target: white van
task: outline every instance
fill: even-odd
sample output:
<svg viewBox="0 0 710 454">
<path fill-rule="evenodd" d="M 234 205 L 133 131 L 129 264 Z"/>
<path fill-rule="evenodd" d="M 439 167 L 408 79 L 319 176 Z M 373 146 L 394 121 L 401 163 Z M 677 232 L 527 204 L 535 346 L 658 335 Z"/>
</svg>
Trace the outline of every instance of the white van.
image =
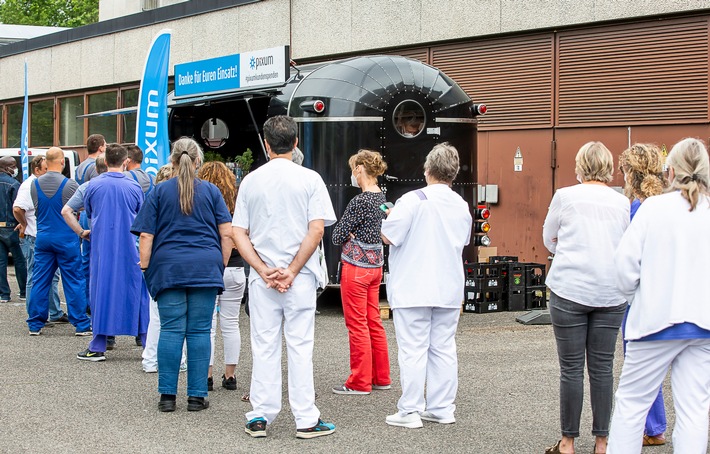
<svg viewBox="0 0 710 454">
<path fill-rule="evenodd" d="M 74 150 L 64 150 L 65 166 L 62 173 L 68 178 L 75 179 L 75 172 L 80 162 L 78 153 Z M 23 179 L 21 163 L 20 148 L 0 148 L 0 157 L 9 156 L 15 158 L 19 172 L 16 178 L 20 183 L 24 180 Z M 29 162 L 36 156 L 45 156 L 48 149 L 34 148 L 28 148 L 28 172 L 29 170 Z"/>
</svg>

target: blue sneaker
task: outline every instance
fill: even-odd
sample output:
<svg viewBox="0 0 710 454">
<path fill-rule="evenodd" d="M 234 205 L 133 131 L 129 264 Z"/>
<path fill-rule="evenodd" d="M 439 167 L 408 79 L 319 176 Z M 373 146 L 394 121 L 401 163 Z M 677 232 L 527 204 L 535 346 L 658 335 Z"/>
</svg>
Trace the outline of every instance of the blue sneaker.
<svg viewBox="0 0 710 454">
<path fill-rule="evenodd" d="M 333 433 L 336 429 L 335 425 L 331 423 L 327 423 L 319 419 L 317 424 L 311 428 L 301 429 L 297 429 L 296 438 L 306 439 L 329 435 Z"/>
<path fill-rule="evenodd" d="M 266 437 L 266 429 L 267 421 L 262 417 L 258 417 L 251 420 L 246 424 L 245 431 L 249 435 L 254 438 Z"/>
</svg>

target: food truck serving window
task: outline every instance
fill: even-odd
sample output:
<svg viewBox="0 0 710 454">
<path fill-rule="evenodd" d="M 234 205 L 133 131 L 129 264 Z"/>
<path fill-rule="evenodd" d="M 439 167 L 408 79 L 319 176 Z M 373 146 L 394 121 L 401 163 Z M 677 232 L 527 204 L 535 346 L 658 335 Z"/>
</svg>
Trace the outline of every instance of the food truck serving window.
<svg viewBox="0 0 710 454">
<path fill-rule="evenodd" d="M 412 138 L 418 136 L 424 128 L 426 123 L 426 117 L 424 109 L 418 102 L 411 100 L 407 100 L 402 102 L 395 108 L 393 116 L 393 124 L 396 131 L 402 136 L 406 138 Z"/>
</svg>

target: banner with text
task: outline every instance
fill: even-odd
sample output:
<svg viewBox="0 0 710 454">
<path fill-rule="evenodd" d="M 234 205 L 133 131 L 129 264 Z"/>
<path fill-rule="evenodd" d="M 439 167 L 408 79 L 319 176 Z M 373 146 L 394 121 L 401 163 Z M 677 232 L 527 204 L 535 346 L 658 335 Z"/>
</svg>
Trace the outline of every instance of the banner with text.
<svg viewBox="0 0 710 454">
<path fill-rule="evenodd" d="M 145 172 L 155 176 L 160 167 L 168 163 L 170 152 L 170 146 L 168 132 L 167 90 L 171 34 L 171 30 L 161 30 L 158 35 L 154 38 L 146 60 L 143 76 L 140 85 L 138 107 L 136 121 L 136 134 L 135 143 L 145 152 L 141 167 Z"/>
<path fill-rule="evenodd" d="M 290 62 L 289 45 L 279 47 L 220 57 L 175 65 L 175 97 L 179 98 L 242 90 L 256 87 L 284 85 L 289 75 L 289 66 Z"/>
</svg>

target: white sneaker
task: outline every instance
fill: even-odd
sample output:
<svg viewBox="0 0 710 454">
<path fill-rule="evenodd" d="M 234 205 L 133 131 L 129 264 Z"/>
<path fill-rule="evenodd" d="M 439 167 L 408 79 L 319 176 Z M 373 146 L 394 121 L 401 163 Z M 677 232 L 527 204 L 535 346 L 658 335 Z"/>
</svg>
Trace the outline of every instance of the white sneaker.
<svg viewBox="0 0 710 454">
<path fill-rule="evenodd" d="M 408 428 L 422 428 L 423 424 L 419 414 L 415 412 L 404 414 L 398 412 L 392 415 L 386 416 L 386 422 L 388 425 Z"/>
<path fill-rule="evenodd" d="M 373 390 L 387 390 L 391 389 L 391 384 L 385 385 L 377 385 L 373 384 L 372 387 Z"/>
<path fill-rule="evenodd" d="M 426 421 L 439 423 L 440 424 L 452 424 L 456 422 L 455 417 L 443 418 L 436 416 L 430 412 L 424 411 L 419 414 L 421 419 Z"/>
</svg>

